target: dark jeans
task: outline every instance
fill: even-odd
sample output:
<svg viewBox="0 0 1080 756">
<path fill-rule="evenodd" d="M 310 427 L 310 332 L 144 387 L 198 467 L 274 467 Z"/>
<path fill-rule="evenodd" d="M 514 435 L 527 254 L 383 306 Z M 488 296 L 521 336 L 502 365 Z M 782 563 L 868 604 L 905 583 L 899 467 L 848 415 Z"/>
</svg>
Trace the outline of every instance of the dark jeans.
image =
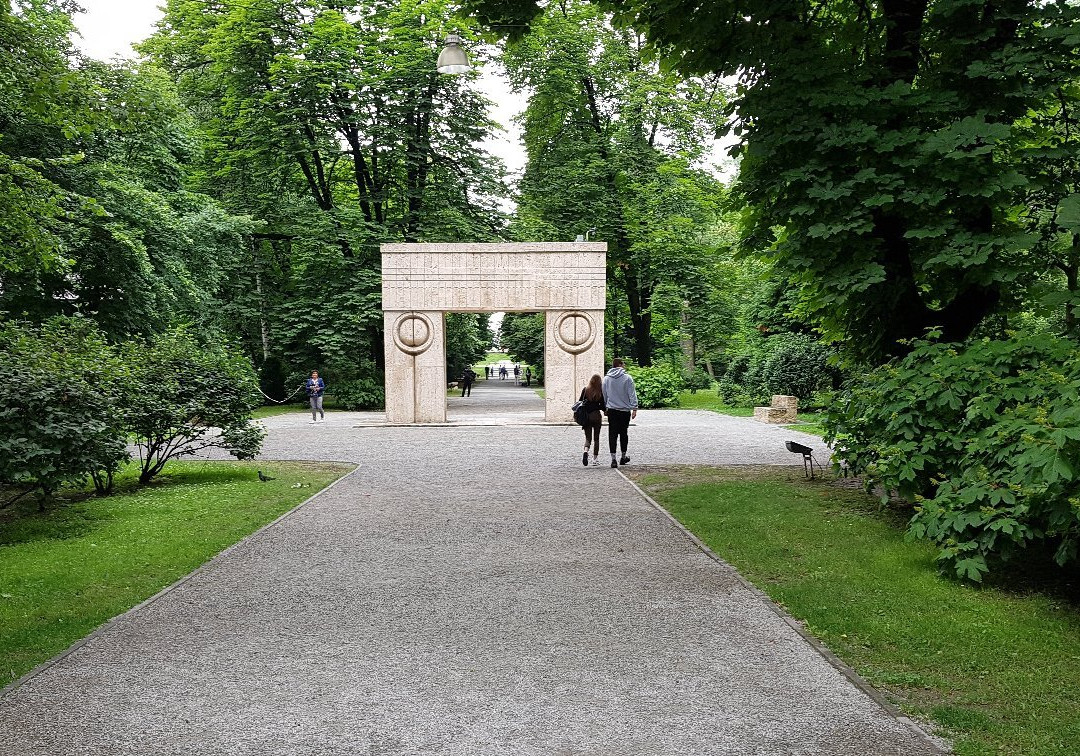
<svg viewBox="0 0 1080 756">
<path fill-rule="evenodd" d="M 628 428 L 631 418 L 631 412 L 627 410 L 608 409 L 607 413 L 608 417 L 608 429 L 609 451 L 612 455 L 616 453 L 617 439 L 621 448 L 622 455 L 625 457 L 628 445 Z"/>
<path fill-rule="evenodd" d="M 585 449 L 587 452 L 591 444 L 592 447 L 592 453 L 594 457 L 598 455 L 599 451 L 600 436 L 602 424 L 602 417 L 599 412 L 591 413 L 597 415 L 595 422 L 590 415 L 590 422 L 583 426 L 585 437 Z"/>
<path fill-rule="evenodd" d="M 462 385 L 462 396 L 471 396 L 471 390 L 472 382 L 464 382 Z"/>
</svg>

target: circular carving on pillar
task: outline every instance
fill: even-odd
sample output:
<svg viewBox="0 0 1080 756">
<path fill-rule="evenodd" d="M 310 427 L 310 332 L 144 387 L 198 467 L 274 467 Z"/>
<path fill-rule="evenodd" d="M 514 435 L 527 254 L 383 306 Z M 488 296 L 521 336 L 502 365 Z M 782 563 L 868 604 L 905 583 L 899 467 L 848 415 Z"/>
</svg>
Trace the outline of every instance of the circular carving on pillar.
<svg viewBox="0 0 1080 756">
<path fill-rule="evenodd" d="M 595 328 L 591 317 L 586 313 L 578 311 L 563 313 L 555 322 L 553 332 L 554 338 L 561 349 L 571 354 L 579 354 L 590 348 L 595 338 Z"/>
<path fill-rule="evenodd" d="M 402 351 L 411 355 L 418 355 L 426 351 L 432 345 L 434 334 L 434 329 L 430 320 L 427 316 L 419 313 L 405 313 L 398 318 L 393 329 L 393 336 L 396 346 Z"/>
</svg>

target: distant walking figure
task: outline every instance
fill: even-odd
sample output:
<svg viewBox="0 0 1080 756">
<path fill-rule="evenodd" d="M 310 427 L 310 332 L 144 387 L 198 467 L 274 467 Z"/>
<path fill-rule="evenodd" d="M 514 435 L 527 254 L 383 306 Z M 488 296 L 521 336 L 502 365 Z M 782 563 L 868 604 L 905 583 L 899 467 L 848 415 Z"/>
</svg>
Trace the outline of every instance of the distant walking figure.
<svg viewBox="0 0 1080 756">
<path fill-rule="evenodd" d="M 607 408 L 609 449 L 611 457 L 611 467 L 615 468 L 620 464 L 626 465 L 630 460 L 627 454 L 628 442 L 628 427 L 631 419 L 636 418 L 638 400 L 633 379 L 625 370 L 623 359 L 615 358 L 612 363 L 612 367 L 603 379 L 603 396 Z M 617 440 L 621 450 L 621 458 L 616 462 L 616 450 Z"/>
<path fill-rule="evenodd" d="M 582 465 L 588 465 L 590 444 L 592 447 L 592 465 L 599 465 L 598 455 L 602 422 L 602 413 L 606 408 L 603 393 L 601 376 L 595 373 L 581 392 L 579 397 L 584 403 L 588 422 L 582 426 L 585 434 L 585 442 L 582 457 Z"/>
<path fill-rule="evenodd" d="M 490 373 L 491 369 L 489 365 L 484 367 L 485 373 L 485 380 L 489 379 L 490 377 Z"/>
<path fill-rule="evenodd" d="M 513 371 L 515 383 L 517 385 L 520 381 L 521 370 L 519 365 L 515 364 Z"/>
<path fill-rule="evenodd" d="M 325 421 L 325 413 L 323 409 L 323 397 L 325 389 L 325 383 L 319 376 L 318 371 L 312 371 L 311 376 L 307 381 L 306 385 L 312 416 L 311 424 L 316 423 L 318 418 Z"/>
<path fill-rule="evenodd" d="M 500 380 L 504 380 L 508 374 L 507 368 L 506 369 L 505 365 L 499 367 L 499 376 Z"/>
<path fill-rule="evenodd" d="M 462 397 L 471 396 L 471 387 L 478 374 L 476 374 L 471 367 L 466 367 L 463 373 L 462 380 Z"/>
<path fill-rule="evenodd" d="M 532 375 L 531 372 L 531 368 L 527 367 L 526 370 L 526 386 L 531 386 L 531 379 Z"/>
</svg>

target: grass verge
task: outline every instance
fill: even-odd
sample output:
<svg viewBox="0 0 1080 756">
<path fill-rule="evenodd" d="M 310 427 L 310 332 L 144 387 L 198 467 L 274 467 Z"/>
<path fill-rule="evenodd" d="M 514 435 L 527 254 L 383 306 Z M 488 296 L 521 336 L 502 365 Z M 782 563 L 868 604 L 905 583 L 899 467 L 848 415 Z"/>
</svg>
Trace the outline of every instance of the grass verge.
<svg viewBox="0 0 1080 756">
<path fill-rule="evenodd" d="M 252 419 L 258 419 L 294 413 L 310 412 L 309 408 L 303 405 L 293 404 L 287 404 L 283 405 L 269 405 L 256 408 L 252 413 Z"/>
<path fill-rule="evenodd" d="M 906 542 L 901 532 L 907 515 L 880 508 L 874 499 L 831 483 L 803 481 L 800 470 L 674 468 L 637 474 L 643 488 L 716 552 L 800 621 L 837 654 L 908 713 L 935 723 L 961 756 L 980 754 L 1076 755 L 1080 734 L 1080 611 L 1070 602 L 1037 592 L 967 587 L 937 575 L 931 545 Z"/>
<path fill-rule="evenodd" d="M 754 407 L 733 406 L 725 404 L 722 398 L 718 396 L 714 390 L 706 390 L 693 393 L 687 390 L 682 392 L 678 395 L 679 404 L 678 409 L 694 409 L 711 411 L 721 414 L 742 417 L 752 417 L 754 413 Z M 785 426 L 798 431 L 819 436 L 823 434 L 821 423 L 825 415 L 821 413 L 799 413 L 799 422 Z"/>
<path fill-rule="evenodd" d="M 95 628 L 181 578 L 229 546 L 300 503 L 351 469 L 349 465 L 259 462 L 257 467 L 275 480 L 263 483 L 258 480 L 254 463 L 216 462 L 171 462 L 152 484 L 137 489 L 132 471 L 118 481 L 119 491 L 109 498 L 72 498 L 52 504 L 46 512 L 39 514 L 31 501 L 0 513 L 0 688 L 70 646 Z"/>
<path fill-rule="evenodd" d="M 714 390 L 706 390 L 695 393 L 688 391 L 681 392 L 678 397 L 679 409 L 693 409 L 706 410 L 729 415 L 743 417 L 753 417 L 753 407 L 735 407 L 725 404 L 722 398 L 717 395 Z"/>
<path fill-rule="evenodd" d="M 493 365 L 503 361 L 509 361 L 510 359 L 509 354 L 505 352 L 488 352 L 482 360 L 473 364 L 474 369 L 478 366 L 481 368 L 486 365 Z"/>
<path fill-rule="evenodd" d="M 304 398 L 302 402 L 273 405 L 267 405 L 261 406 L 255 409 L 252 414 L 253 419 L 259 419 L 281 415 L 294 413 L 299 414 L 310 414 L 310 406 L 307 400 Z M 328 396 L 324 401 L 324 411 L 328 412 L 342 410 L 336 400 Z"/>
</svg>

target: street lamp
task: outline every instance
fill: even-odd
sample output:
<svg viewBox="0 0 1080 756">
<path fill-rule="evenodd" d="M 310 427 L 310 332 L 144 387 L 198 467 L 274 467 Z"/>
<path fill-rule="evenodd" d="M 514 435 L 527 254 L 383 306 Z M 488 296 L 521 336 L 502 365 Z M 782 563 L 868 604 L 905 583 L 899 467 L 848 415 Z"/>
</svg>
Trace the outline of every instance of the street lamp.
<svg viewBox="0 0 1080 756">
<path fill-rule="evenodd" d="M 457 33 L 450 33 L 445 40 L 445 46 L 438 57 L 437 66 L 437 72 L 445 74 L 459 74 L 469 71 L 470 65 L 467 55 L 461 46 L 462 39 Z"/>
</svg>

